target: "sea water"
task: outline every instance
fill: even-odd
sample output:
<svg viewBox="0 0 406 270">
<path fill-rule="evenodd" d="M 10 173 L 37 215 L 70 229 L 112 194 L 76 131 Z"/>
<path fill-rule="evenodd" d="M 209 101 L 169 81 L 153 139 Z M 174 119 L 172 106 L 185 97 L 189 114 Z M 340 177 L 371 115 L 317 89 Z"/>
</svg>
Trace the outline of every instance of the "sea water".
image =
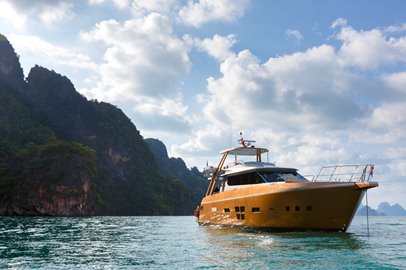
<svg viewBox="0 0 406 270">
<path fill-rule="evenodd" d="M 181 217 L 100 217 L 78 218 L 63 217 L 59 218 L 31 217 L 0 217 L 0 269 L 7 269 L 194 269 L 406 269 L 406 217 L 369 217 L 369 237 L 367 233 L 367 217 L 356 217 L 347 233 L 299 232 L 271 233 L 245 231 L 237 228 L 226 228 L 218 226 L 208 226 L 200 227 L 190 215 Z"/>
</svg>

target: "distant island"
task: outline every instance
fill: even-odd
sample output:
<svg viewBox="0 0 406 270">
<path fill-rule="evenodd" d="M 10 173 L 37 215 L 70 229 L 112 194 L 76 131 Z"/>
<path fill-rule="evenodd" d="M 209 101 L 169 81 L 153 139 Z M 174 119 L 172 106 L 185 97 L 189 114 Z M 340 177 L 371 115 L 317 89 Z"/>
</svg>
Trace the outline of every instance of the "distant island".
<svg viewBox="0 0 406 270">
<path fill-rule="evenodd" d="M 357 215 L 362 216 L 366 216 L 367 214 L 367 209 L 368 211 L 368 215 L 373 216 L 406 216 L 406 210 L 399 204 L 390 205 L 388 202 L 384 202 L 380 203 L 377 209 L 373 209 L 362 204 L 360 206 L 356 214 Z"/>
<path fill-rule="evenodd" d="M 207 181 L 197 168 L 188 169 L 181 158 L 169 158 L 164 144 L 157 139 L 144 139 L 129 118 L 118 108 L 112 104 L 87 99 L 75 90 L 74 86 L 68 78 L 48 69 L 38 66 L 33 67 L 25 78 L 17 55 L 7 38 L 0 34 L 0 215 L 41 215 L 64 216 L 115 215 L 191 215 L 206 191 Z"/>
</svg>

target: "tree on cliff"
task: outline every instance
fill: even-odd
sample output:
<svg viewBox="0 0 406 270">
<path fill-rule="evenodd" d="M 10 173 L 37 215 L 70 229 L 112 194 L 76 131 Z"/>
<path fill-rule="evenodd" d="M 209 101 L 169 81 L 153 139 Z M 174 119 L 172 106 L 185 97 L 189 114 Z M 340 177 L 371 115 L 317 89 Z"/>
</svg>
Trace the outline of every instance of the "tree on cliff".
<svg viewBox="0 0 406 270">
<path fill-rule="evenodd" d="M 186 166 L 181 174 L 163 172 L 156 162 L 156 158 L 132 122 L 119 108 L 107 103 L 88 100 L 77 92 L 68 78 L 40 66 L 33 67 L 25 81 L 17 55 L 5 36 L 0 36 L 0 188 L 4 188 L 0 194 L 0 214 L 21 214 L 86 215 L 96 214 L 109 215 L 191 214 L 196 202 L 195 185 L 197 176 L 188 181 Z"/>
</svg>

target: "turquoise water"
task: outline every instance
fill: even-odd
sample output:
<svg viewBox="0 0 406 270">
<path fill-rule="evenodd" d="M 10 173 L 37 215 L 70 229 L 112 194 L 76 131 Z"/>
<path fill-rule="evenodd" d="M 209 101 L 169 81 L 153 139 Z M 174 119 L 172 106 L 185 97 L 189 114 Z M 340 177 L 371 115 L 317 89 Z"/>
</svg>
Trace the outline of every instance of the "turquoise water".
<svg viewBox="0 0 406 270">
<path fill-rule="evenodd" d="M 370 217 L 370 237 L 367 236 L 365 217 L 356 217 L 347 233 L 327 233 L 311 232 L 289 233 L 259 233 L 247 232 L 239 229 L 216 227 L 199 227 L 195 222 L 194 217 L 96 217 L 86 218 L 0 217 L 0 269 L 8 269 L 145 269 L 305 269 L 406 269 L 406 217 Z"/>
</svg>

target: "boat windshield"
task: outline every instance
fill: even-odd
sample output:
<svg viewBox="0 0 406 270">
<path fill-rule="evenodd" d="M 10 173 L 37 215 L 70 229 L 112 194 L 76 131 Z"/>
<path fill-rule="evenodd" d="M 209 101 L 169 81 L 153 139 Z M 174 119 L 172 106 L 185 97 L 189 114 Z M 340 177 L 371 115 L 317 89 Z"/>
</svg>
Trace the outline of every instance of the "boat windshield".
<svg viewBox="0 0 406 270">
<path fill-rule="evenodd" d="M 308 180 L 297 172 L 259 172 L 260 176 L 267 182 L 308 182 Z"/>
</svg>

